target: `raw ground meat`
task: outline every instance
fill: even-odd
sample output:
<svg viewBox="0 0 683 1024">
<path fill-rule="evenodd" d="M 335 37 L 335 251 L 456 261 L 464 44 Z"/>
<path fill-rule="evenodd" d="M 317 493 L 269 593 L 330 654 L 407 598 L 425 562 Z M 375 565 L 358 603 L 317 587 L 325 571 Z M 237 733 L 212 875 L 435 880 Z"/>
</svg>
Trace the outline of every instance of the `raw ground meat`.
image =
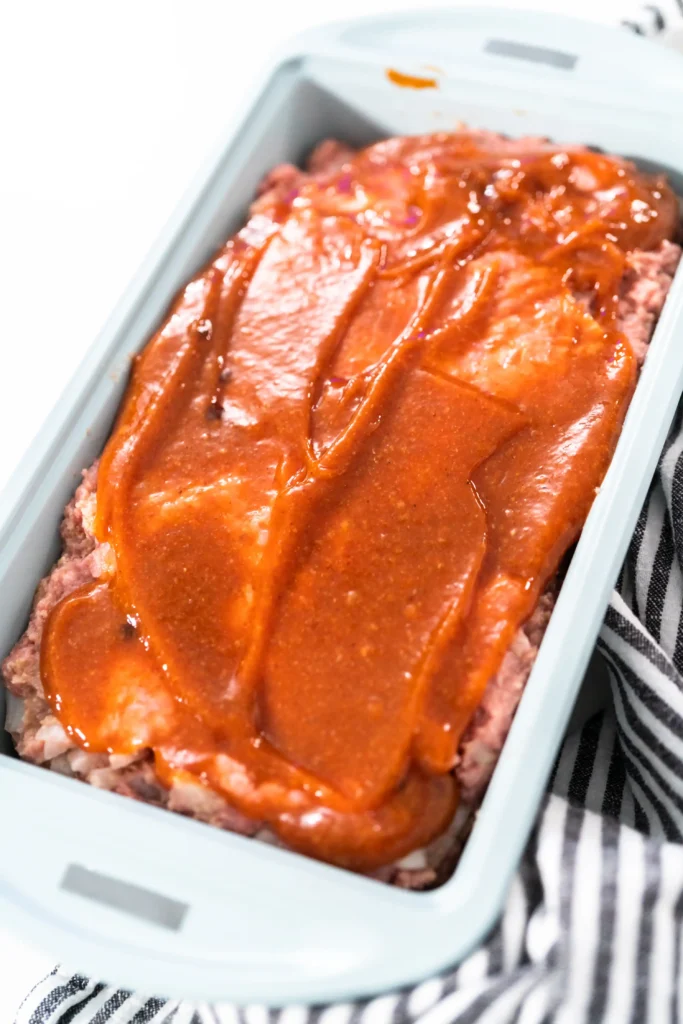
<svg viewBox="0 0 683 1024">
<path fill-rule="evenodd" d="M 665 240 L 656 251 L 634 251 L 628 255 L 618 308 L 619 326 L 630 342 L 639 364 L 643 363 L 656 321 L 662 309 L 681 255 L 680 245 Z"/>
<path fill-rule="evenodd" d="M 6 726 L 21 757 L 102 788 L 174 811 L 221 828 L 275 842 L 273 834 L 231 807 L 221 796 L 191 778 L 177 782 L 168 790 L 156 777 L 151 750 L 132 756 L 93 754 L 77 748 L 53 714 L 44 696 L 40 675 L 40 647 L 43 628 L 49 612 L 66 594 L 99 577 L 114 557 L 109 544 L 98 544 L 94 538 L 97 462 L 83 473 L 83 480 L 66 509 L 62 525 L 63 554 L 49 575 L 39 585 L 27 630 L 1 666 L 9 694 Z M 503 745 L 555 604 L 555 586 L 550 586 L 542 596 L 532 616 L 517 633 L 497 674 L 490 680 L 480 704 L 462 739 L 455 773 L 461 785 L 462 803 L 451 827 L 431 845 L 378 872 L 373 877 L 407 888 L 420 889 L 442 883 L 453 870 Z M 656 251 L 629 253 L 618 308 L 620 327 L 629 340 L 640 364 L 644 359 L 654 325 L 661 310 L 681 254 L 680 246 L 666 240 Z M 278 195 L 288 195 L 309 174 L 327 173 L 340 167 L 354 153 L 347 145 L 328 139 L 311 154 L 307 173 L 289 164 L 277 166 L 262 182 L 254 208 Z"/>
<path fill-rule="evenodd" d="M 460 747 L 456 772 L 461 788 L 461 799 L 470 806 L 476 806 L 480 803 L 493 771 L 533 665 L 556 600 L 554 586 L 543 594 L 529 620 L 520 628 L 505 655 L 499 671 L 488 683 L 483 698 L 463 736 Z"/>
</svg>

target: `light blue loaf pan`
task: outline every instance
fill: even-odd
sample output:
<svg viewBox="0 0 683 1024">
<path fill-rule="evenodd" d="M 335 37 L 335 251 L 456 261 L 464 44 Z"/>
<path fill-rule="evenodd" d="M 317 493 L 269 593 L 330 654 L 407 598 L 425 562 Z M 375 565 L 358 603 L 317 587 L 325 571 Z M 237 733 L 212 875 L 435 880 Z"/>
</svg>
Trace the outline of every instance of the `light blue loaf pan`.
<svg viewBox="0 0 683 1024">
<path fill-rule="evenodd" d="M 435 892 L 405 892 L 82 785 L 15 759 L 7 734 L 0 734 L 0 920 L 83 972 L 144 992 L 247 1003 L 319 1002 L 371 993 L 414 981 L 457 961 L 475 946 L 494 923 L 527 838 L 574 703 L 612 588 L 683 385 L 683 279 L 679 273 L 666 304 L 609 472 L 592 509 L 488 794 L 453 879 Z M 162 319 L 175 292 L 242 222 L 256 184 L 265 172 L 280 161 L 300 161 L 316 142 L 332 135 L 360 145 L 383 136 L 452 128 L 459 122 L 513 134 L 537 134 L 599 146 L 667 169 L 676 187 L 683 181 L 683 134 L 677 130 L 683 98 L 683 62 L 677 55 L 620 31 L 553 16 L 477 8 L 387 17 L 326 27 L 295 40 L 267 76 L 212 165 L 205 171 L 86 358 L 0 500 L 0 654 L 7 652 L 25 625 L 35 586 L 57 555 L 59 517 L 81 473 L 103 447 L 124 389 L 130 356 L 141 348 Z M 427 64 L 441 69 L 439 90 L 399 90 L 385 79 L 387 65 L 419 75 Z"/>
</svg>

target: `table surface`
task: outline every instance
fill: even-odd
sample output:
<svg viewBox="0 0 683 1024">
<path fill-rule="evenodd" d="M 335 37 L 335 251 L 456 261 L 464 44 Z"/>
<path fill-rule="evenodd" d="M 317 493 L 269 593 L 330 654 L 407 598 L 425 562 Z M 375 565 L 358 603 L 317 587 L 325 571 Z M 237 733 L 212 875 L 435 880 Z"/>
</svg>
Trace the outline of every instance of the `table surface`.
<svg viewBox="0 0 683 1024">
<path fill-rule="evenodd" d="M 5 102 L 6 137 L 12 140 L 12 159 L 2 161 L 0 199 L 0 269 L 5 286 L 0 403 L 0 490 L 4 485 L 198 168 L 221 134 L 221 126 L 266 58 L 285 37 L 327 18 L 327 5 L 303 0 L 275 6 L 263 0 L 237 5 L 225 0 L 118 0 L 117 5 L 66 0 L 59 4 L 26 1 L 8 6 L 0 22 L 0 81 Z M 19 1002 L 37 980 L 59 960 L 60 950 L 34 950 L 0 927 L 0 1023 L 10 1024 Z M 417 0 L 346 0 L 341 9 L 328 11 L 348 17 L 418 7 Z M 571 13 L 611 21 L 639 5 L 609 0 L 573 0 Z M 567 10 L 566 0 L 526 0 L 524 7 Z M 429 1 L 432 7 L 452 6 L 452 2 Z M 513 0 L 498 0 L 499 6 L 517 6 Z"/>
</svg>

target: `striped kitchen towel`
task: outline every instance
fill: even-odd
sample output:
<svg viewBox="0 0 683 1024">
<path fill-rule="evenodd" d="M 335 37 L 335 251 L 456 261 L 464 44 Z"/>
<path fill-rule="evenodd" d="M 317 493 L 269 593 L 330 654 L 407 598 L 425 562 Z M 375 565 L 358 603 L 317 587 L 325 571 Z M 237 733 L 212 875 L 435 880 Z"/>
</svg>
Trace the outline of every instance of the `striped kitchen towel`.
<svg viewBox="0 0 683 1024">
<path fill-rule="evenodd" d="M 486 943 L 457 968 L 413 987 L 368 1000 L 323 1007 L 293 1007 L 273 1012 L 262 1006 L 206 1005 L 143 997 L 58 968 L 36 985 L 19 1009 L 15 1024 L 413 1024 L 546 1024 L 683 1022 L 683 403 L 668 439 L 603 625 L 598 647 L 609 669 L 613 701 L 564 742 L 538 822 L 514 881 L 500 923 Z M 622 23 L 632 31 L 683 46 L 683 0 L 632 7 Z"/>
</svg>

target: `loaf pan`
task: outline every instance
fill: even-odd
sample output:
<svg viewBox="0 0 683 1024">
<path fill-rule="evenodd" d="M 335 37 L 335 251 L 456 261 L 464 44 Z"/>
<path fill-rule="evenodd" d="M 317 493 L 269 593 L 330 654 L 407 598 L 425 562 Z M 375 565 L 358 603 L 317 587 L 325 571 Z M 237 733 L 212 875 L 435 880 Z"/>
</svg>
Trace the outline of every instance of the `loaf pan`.
<svg viewBox="0 0 683 1024">
<path fill-rule="evenodd" d="M 608 472 L 592 508 L 491 785 L 455 873 L 441 888 L 424 894 L 404 891 L 99 790 L 17 760 L 7 734 L 0 734 L 0 920 L 80 971 L 138 991 L 204 1000 L 277 1005 L 351 998 L 405 985 L 455 963 L 476 946 L 494 924 L 528 836 L 582 680 L 610 594 L 683 386 L 683 278 L 677 273 Z M 683 98 L 683 64 L 679 56 L 627 33 L 558 16 L 477 8 L 368 19 L 326 27 L 297 38 L 281 54 L 94 344 L 0 499 L 0 654 L 5 655 L 24 628 L 35 587 L 58 554 L 58 527 L 64 507 L 85 468 L 104 446 L 126 384 L 130 360 L 160 324 L 176 291 L 243 222 L 256 186 L 265 172 L 282 161 L 300 162 L 322 137 L 337 137 L 358 146 L 389 135 L 452 129 L 460 123 L 514 135 L 531 134 L 593 145 L 667 172 L 679 194 L 683 180 L 683 135 L 675 130 Z M 398 89 L 385 75 L 389 66 L 407 75 L 436 75 L 437 89 Z"/>
</svg>

